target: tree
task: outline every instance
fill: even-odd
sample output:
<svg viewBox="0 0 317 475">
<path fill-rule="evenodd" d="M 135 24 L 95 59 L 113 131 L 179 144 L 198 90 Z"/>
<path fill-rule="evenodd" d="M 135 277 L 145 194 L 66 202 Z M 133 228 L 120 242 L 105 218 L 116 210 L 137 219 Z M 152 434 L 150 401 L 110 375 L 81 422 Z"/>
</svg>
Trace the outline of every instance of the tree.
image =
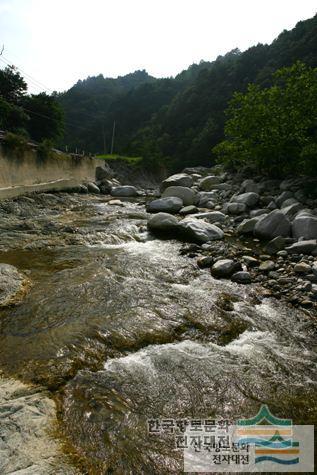
<svg viewBox="0 0 317 475">
<path fill-rule="evenodd" d="M 2 98 L 6 101 L 17 104 L 22 97 L 26 92 L 27 88 L 27 84 L 19 73 L 14 66 L 9 66 L 4 69 L 0 71 L 0 94 Z"/>
<path fill-rule="evenodd" d="M 234 168 L 246 165 L 262 172 L 277 176 L 287 173 L 299 171 L 303 172 L 309 163 L 310 169 L 317 143 L 317 68 L 311 68 L 298 61 L 293 66 L 278 70 L 273 76 L 273 86 L 264 89 L 254 84 L 249 85 L 246 93 L 235 93 L 226 112 L 228 119 L 225 125 L 225 135 L 226 139 L 213 149 L 218 156 L 219 160 Z"/>
<path fill-rule="evenodd" d="M 21 100 L 27 90 L 27 86 L 21 75 L 17 72 L 13 66 L 10 66 L 0 71 L 0 128 L 5 130 L 14 132 L 23 130 L 23 132 L 29 118 L 25 113 L 21 107 Z"/>
<path fill-rule="evenodd" d="M 24 97 L 23 106 L 26 113 L 31 117 L 27 128 L 30 135 L 34 140 L 41 141 L 44 139 L 48 139 L 54 141 L 62 136 L 64 125 L 63 113 L 61 108 L 54 97 L 50 96 L 45 93 L 39 93 L 41 94 Z"/>
</svg>

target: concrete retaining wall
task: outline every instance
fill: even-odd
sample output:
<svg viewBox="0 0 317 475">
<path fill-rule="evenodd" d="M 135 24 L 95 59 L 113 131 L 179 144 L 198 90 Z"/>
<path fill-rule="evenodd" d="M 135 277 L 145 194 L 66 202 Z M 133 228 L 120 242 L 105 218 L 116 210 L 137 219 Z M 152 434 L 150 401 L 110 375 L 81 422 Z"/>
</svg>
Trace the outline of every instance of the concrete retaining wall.
<svg viewBox="0 0 317 475">
<path fill-rule="evenodd" d="M 26 152 L 17 154 L 8 152 L 0 145 L 0 198 L 8 198 L 35 191 L 46 191 L 59 190 L 73 187 L 79 184 L 95 180 L 95 171 L 97 166 L 104 166 L 104 161 L 87 157 L 75 157 L 54 153 L 54 156 L 46 159 L 40 159 L 35 151 L 31 150 Z"/>
</svg>

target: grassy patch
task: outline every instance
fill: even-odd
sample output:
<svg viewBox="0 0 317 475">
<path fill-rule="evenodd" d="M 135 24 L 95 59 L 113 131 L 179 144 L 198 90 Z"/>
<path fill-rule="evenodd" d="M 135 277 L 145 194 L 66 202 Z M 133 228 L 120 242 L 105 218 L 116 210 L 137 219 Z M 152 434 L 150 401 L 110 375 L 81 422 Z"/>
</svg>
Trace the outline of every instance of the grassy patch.
<svg viewBox="0 0 317 475">
<path fill-rule="evenodd" d="M 141 163 L 142 159 L 142 157 L 131 157 L 123 156 L 115 154 L 104 154 L 102 155 L 97 155 L 96 158 L 101 159 L 103 159 L 107 161 L 118 160 L 124 161 L 128 163 L 130 165 L 136 165 Z"/>
</svg>

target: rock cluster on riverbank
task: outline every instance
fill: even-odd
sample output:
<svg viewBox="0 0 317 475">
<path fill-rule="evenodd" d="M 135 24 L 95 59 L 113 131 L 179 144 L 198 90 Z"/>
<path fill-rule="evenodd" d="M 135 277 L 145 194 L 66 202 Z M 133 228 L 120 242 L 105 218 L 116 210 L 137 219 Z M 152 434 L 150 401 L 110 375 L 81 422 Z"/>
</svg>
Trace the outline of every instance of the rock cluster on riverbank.
<svg viewBox="0 0 317 475">
<path fill-rule="evenodd" d="M 161 196 L 147 204 L 147 211 L 153 214 L 148 221 L 148 228 L 154 234 L 183 240 L 194 244 L 184 246 L 183 252 L 191 257 L 197 257 L 199 267 L 209 267 L 213 276 L 217 278 L 229 278 L 236 283 L 243 284 L 257 283 L 263 286 L 262 295 L 267 296 L 284 297 L 292 304 L 310 308 L 316 305 L 317 293 L 317 180 L 297 178 L 283 180 L 253 179 L 245 179 L 222 172 L 217 167 L 209 170 L 200 167 L 188 169 L 163 181 L 160 186 Z"/>
</svg>

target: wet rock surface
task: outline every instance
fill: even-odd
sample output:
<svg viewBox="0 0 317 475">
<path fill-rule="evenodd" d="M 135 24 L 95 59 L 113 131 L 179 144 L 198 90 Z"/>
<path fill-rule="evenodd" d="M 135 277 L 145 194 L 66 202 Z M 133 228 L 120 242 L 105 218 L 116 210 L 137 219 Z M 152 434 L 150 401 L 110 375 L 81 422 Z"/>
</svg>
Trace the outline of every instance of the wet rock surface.
<svg viewBox="0 0 317 475">
<path fill-rule="evenodd" d="M 17 270 L 14 266 L 7 264 L 0 264 L 0 307 L 6 307 L 12 305 L 16 305 L 21 302 L 28 291 L 31 285 L 27 278 Z"/>
<path fill-rule="evenodd" d="M 34 475 L 79 475 L 78 471 L 70 465 L 70 461 L 64 456 L 59 445 L 48 432 L 49 425 L 56 416 L 56 407 L 48 392 L 44 388 L 28 386 L 12 379 L 0 378 L 0 455 L 0 474 L 5 475 L 13 474 Z"/>
</svg>

